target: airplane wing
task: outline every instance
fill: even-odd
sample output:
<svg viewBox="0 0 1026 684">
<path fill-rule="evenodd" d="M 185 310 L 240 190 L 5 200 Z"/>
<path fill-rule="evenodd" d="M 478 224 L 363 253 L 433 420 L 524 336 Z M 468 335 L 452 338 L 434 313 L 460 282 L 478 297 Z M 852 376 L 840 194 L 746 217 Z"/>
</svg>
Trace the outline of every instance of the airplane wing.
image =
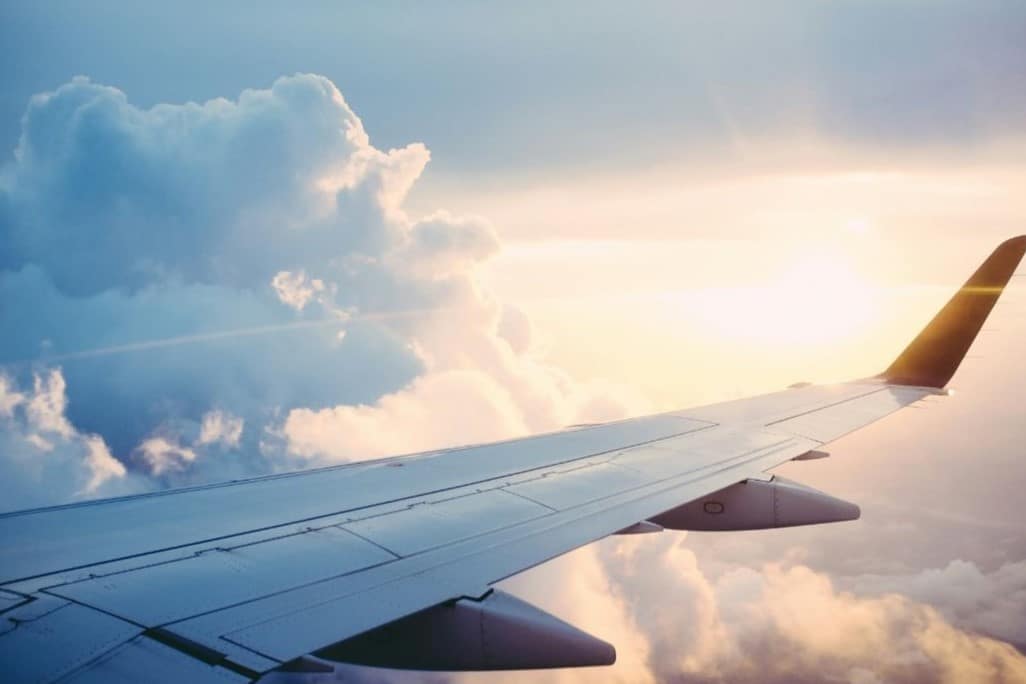
<svg viewBox="0 0 1026 684">
<path fill-rule="evenodd" d="M 270 672 L 330 670 L 330 661 L 419 669 L 487 670 L 610 664 L 616 658 L 613 646 L 491 586 L 496 582 L 607 535 L 672 529 L 739 530 L 857 519 L 858 507 L 807 487 L 764 474 L 785 461 L 821 457 L 823 445 L 929 395 L 942 393 L 1026 250 L 1026 235 L 1001 244 L 896 361 L 881 376 L 833 386 L 804 386 L 752 398 L 507 441 L 253 479 L 11 513 L 0 516 L 0 675 L 11 682 L 246 682 Z"/>
</svg>

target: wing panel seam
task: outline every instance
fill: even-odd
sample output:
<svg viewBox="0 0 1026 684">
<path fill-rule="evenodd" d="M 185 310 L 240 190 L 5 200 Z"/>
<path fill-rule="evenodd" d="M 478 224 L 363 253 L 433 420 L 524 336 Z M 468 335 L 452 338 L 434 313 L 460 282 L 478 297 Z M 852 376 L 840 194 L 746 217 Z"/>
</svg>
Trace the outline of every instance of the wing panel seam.
<svg viewBox="0 0 1026 684">
<path fill-rule="evenodd" d="M 694 423 L 703 423 L 688 430 L 636 443 L 589 453 L 535 467 L 498 475 L 478 480 L 386 500 L 349 509 L 344 509 L 275 524 L 189 542 L 106 559 L 96 562 L 54 569 L 49 571 L 7 580 L 0 586 L 5 586 L 61 573 L 79 570 L 94 566 L 139 558 L 153 554 L 184 549 L 193 546 L 229 539 L 246 534 L 251 534 L 273 530 L 290 525 L 295 525 L 394 503 L 494 481 L 503 477 L 510 477 L 530 472 L 554 467 L 575 461 L 633 448 L 704 431 L 718 426 L 718 423 L 688 418 L 681 418 Z M 20 511 L 19 514 L 43 511 L 53 509 L 36 509 L 32 511 Z M 104 502 L 110 502 L 115 500 L 100 500 Z M 82 504 L 72 504 L 68 506 L 76 506 Z"/>
<path fill-rule="evenodd" d="M 767 427 L 808 415 L 839 406 L 849 402 L 864 398 L 873 394 L 878 393 L 887 389 L 886 387 L 876 387 L 870 391 L 850 397 L 844 399 L 833 403 L 827 404 L 795 414 L 791 414 L 787 416 L 764 424 Z"/>
</svg>

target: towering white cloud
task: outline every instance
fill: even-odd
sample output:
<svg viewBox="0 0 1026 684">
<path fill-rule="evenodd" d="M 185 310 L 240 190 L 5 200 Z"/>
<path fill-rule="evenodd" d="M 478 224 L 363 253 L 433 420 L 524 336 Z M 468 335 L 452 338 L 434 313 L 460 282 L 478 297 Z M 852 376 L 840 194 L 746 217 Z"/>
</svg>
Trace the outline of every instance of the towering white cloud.
<svg viewBox="0 0 1026 684">
<path fill-rule="evenodd" d="M 430 157 L 419 142 L 394 150 L 378 150 L 333 83 L 319 76 L 299 75 L 277 80 L 269 90 L 246 90 L 237 99 L 137 108 L 123 92 L 79 78 L 30 100 L 19 144 L 0 175 L 0 328 L 0 360 L 12 376 L 24 377 L 29 368 L 61 367 L 69 402 L 60 420 L 103 438 L 124 466 L 171 485 L 289 468 L 310 459 L 348 459 L 547 429 L 584 419 L 622 415 L 626 403 L 606 388 L 579 386 L 560 371 L 531 358 L 530 326 L 515 309 L 495 299 L 476 279 L 476 267 L 500 248 L 496 232 L 484 219 L 438 211 L 419 219 L 406 214 L 402 202 Z"/>
</svg>

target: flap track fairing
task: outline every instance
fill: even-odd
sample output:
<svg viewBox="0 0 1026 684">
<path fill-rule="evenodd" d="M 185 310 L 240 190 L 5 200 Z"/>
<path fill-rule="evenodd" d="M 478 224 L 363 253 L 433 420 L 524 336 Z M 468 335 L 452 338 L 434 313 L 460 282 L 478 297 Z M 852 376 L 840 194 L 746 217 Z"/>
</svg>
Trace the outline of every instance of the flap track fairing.
<svg viewBox="0 0 1026 684">
<path fill-rule="evenodd" d="M 858 506 L 796 482 L 777 477 L 766 480 L 751 479 L 740 482 L 651 518 L 652 522 L 669 529 L 703 531 L 727 531 L 765 529 L 854 520 L 860 518 L 860 510 Z"/>
<path fill-rule="evenodd" d="M 480 600 L 464 598 L 425 610 L 316 652 L 315 656 L 329 661 L 402 669 L 458 671 L 512 670 L 611 665 L 617 657 L 613 646 L 523 601 L 501 591 L 493 590 Z"/>
</svg>

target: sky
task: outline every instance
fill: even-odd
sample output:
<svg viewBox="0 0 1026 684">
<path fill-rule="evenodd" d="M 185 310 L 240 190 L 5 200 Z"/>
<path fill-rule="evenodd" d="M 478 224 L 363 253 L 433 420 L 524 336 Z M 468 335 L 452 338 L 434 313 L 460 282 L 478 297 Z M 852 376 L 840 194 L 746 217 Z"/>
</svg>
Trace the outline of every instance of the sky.
<svg viewBox="0 0 1026 684">
<path fill-rule="evenodd" d="M 0 501 L 9 509 L 235 478 L 516 435 L 769 392 L 799 381 L 835 381 L 868 376 L 883 368 L 996 244 L 1025 230 L 1026 6 L 1013 1 L 780 2 L 771 9 L 740 3 L 392 3 L 204 3 L 42 2 L 0 6 L 0 444 Z M 1026 681 L 1026 533 L 1020 493 L 1026 485 L 1021 389 L 1026 379 L 1026 280 L 1017 275 L 955 379 L 953 396 L 929 400 L 831 445 L 831 459 L 787 465 L 778 473 L 861 504 L 861 521 L 819 527 L 728 534 L 674 533 L 605 540 L 511 579 L 504 588 L 617 645 L 620 661 L 610 669 L 545 673 L 552 682 Z M 417 675 L 351 668 L 341 681 L 538 681 L 539 675 Z"/>
</svg>

